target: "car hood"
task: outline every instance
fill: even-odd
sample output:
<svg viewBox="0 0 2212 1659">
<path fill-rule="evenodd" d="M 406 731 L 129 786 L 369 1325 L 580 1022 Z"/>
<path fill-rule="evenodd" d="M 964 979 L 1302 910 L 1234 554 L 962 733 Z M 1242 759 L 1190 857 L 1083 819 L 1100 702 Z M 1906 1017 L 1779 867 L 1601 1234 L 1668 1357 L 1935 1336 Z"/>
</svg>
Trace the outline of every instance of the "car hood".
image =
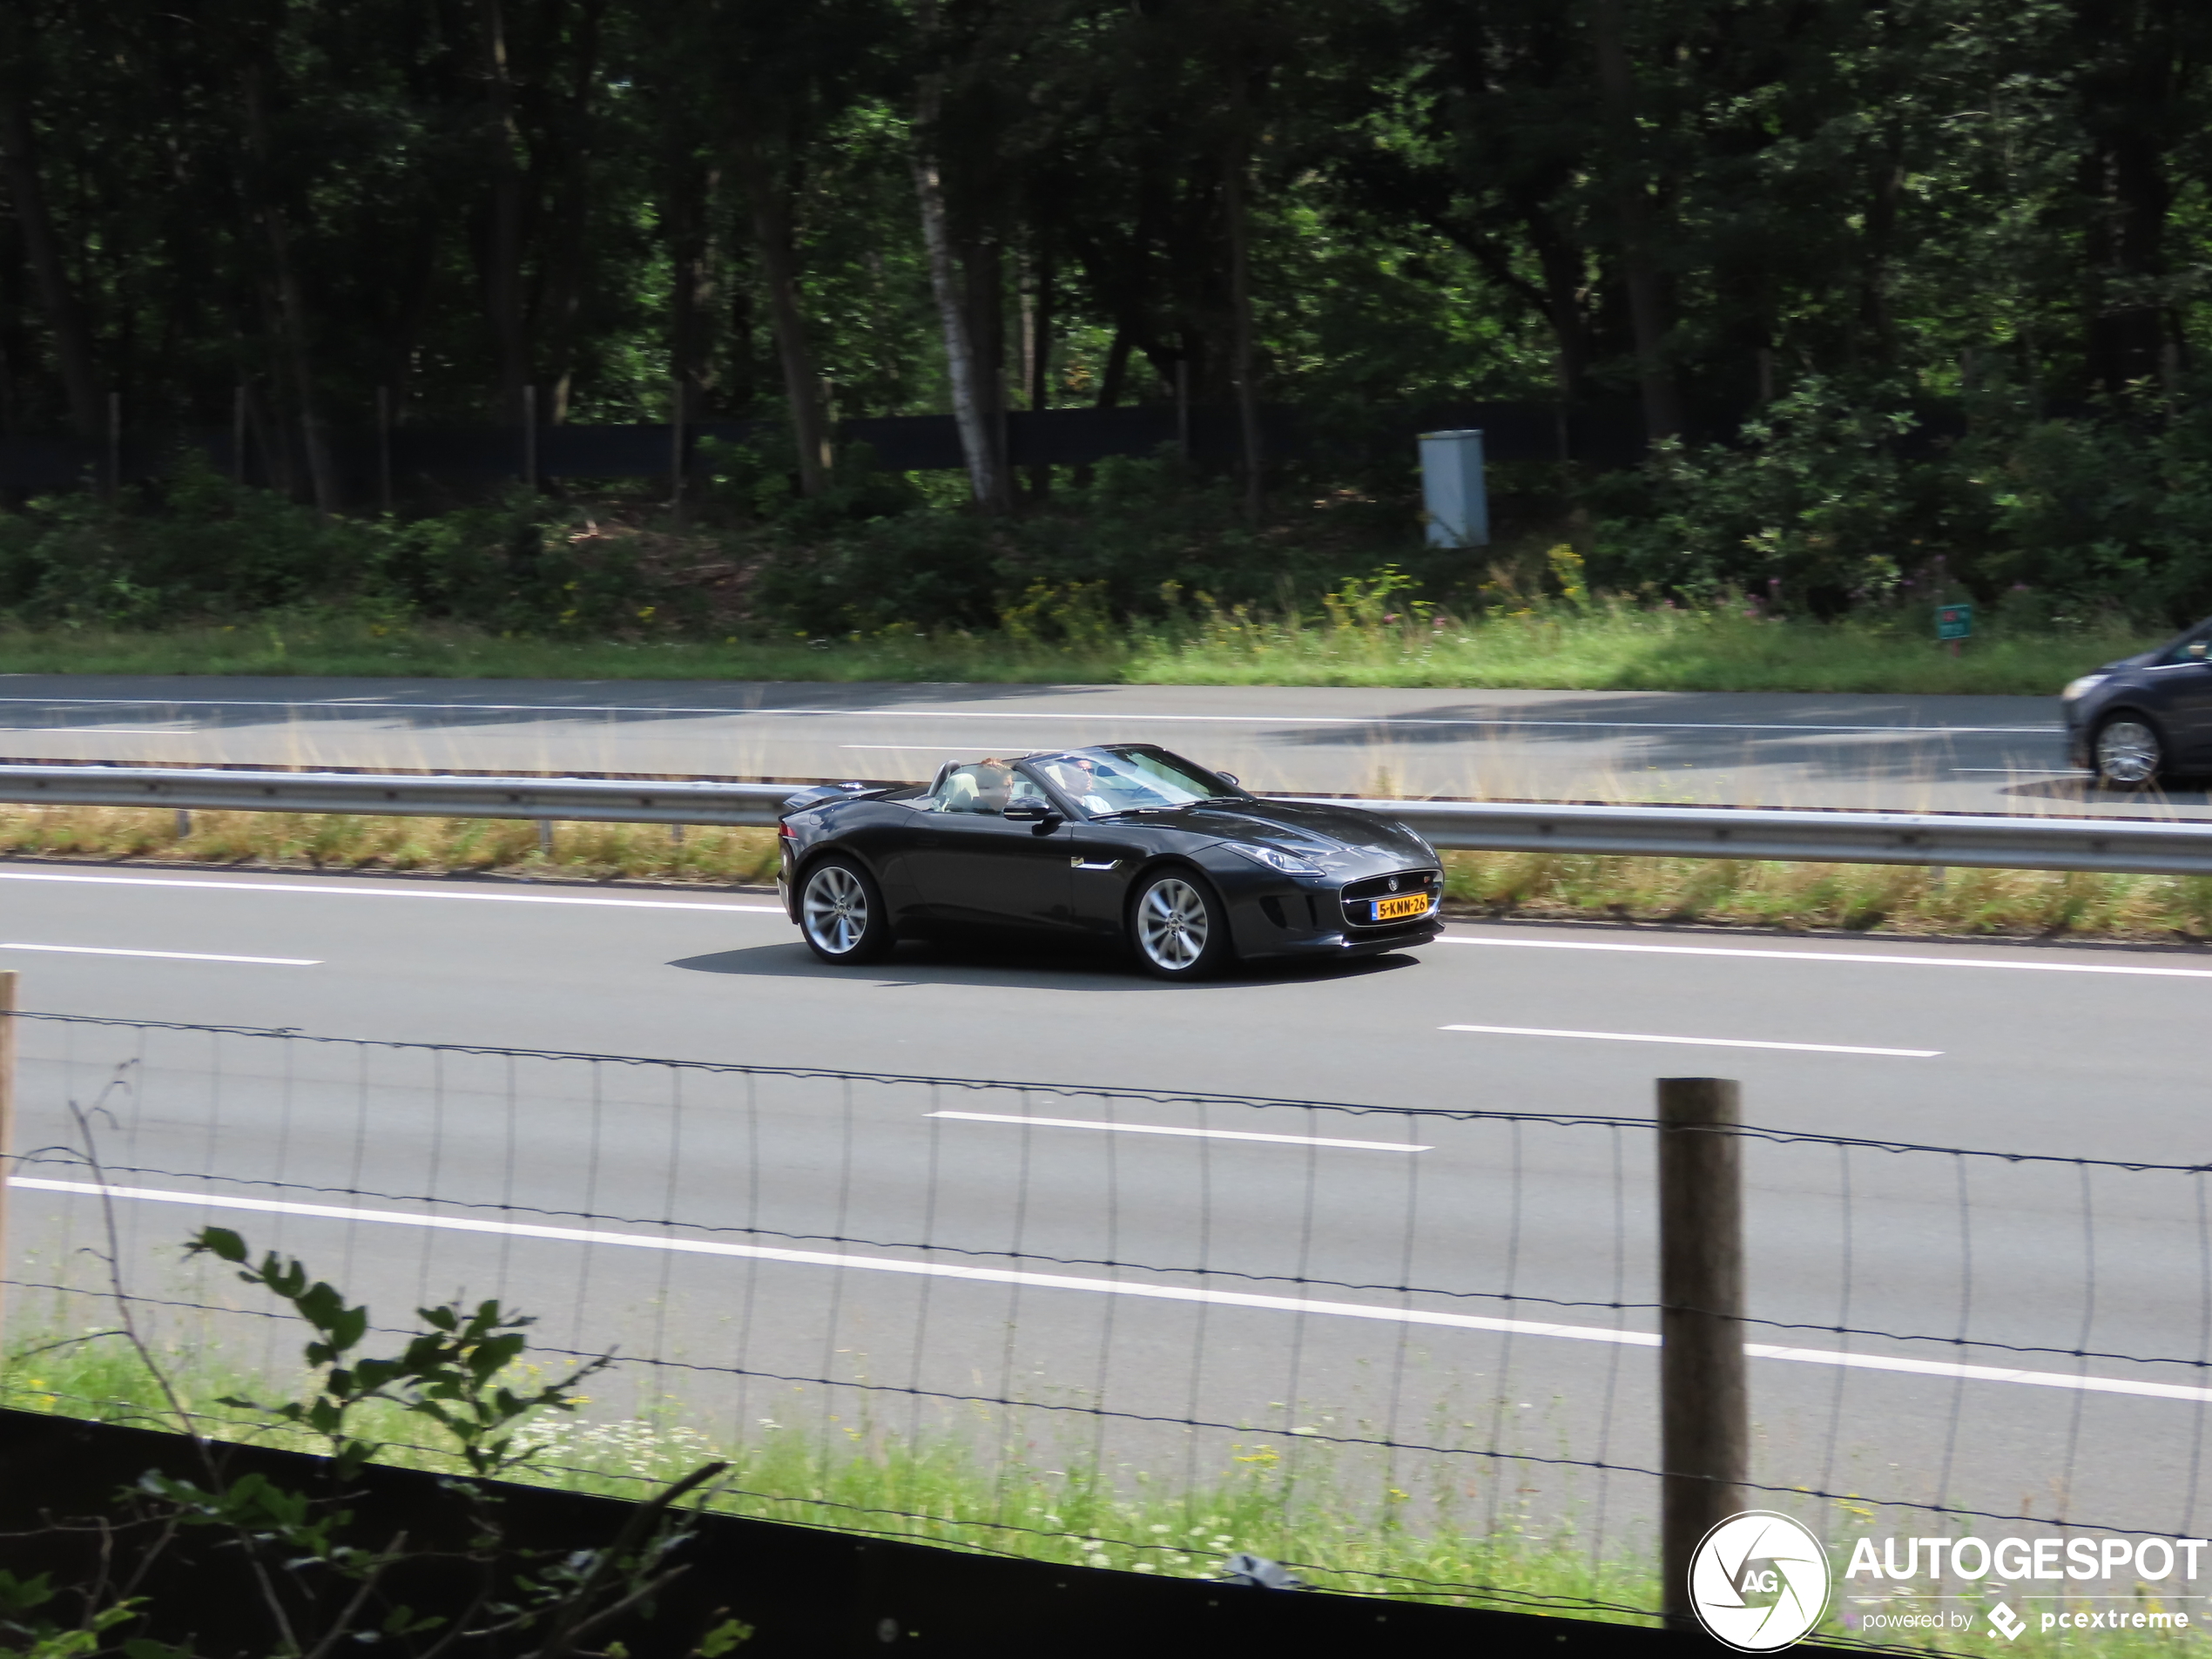
<svg viewBox="0 0 2212 1659">
<path fill-rule="evenodd" d="M 1204 803 L 1144 816 L 1136 821 L 1228 841 L 1271 846 L 1327 866 L 1378 861 L 1392 867 L 1434 864 L 1437 856 L 1425 840 L 1401 823 L 1372 811 L 1261 799 Z"/>
</svg>

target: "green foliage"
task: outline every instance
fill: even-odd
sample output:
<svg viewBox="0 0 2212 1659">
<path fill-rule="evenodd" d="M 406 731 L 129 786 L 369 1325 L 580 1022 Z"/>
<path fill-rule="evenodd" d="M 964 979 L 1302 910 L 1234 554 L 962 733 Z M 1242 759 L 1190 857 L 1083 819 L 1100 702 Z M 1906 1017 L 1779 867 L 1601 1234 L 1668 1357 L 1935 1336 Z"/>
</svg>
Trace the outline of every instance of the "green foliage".
<svg viewBox="0 0 2212 1659">
<path fill-rule="evenodd" d="M 1601 482 L 1592 494 L 1601 509 L 1600 574 L 1616 585 L 1706 602 L 1743 594 L 1754 607 L 1824 616 L 1971 596 L 2020 620 L 2071 618 L 2111 609 L 2179 625 L 2212 608 L 2212 402 L 2188 402 L 2173 410 L 2140 398 L 2070 418 L 2037 417 L 2026 397 L 2000 389 L 1974 398 L 1964 431 L 1939 441 L 1916 432 L 1918 416 L 1901 390 L 1810 379 L 1744 426 L 1736 442 L 1698 446 L 1663 443 L 1641 472 Z"/>
<path fill-rule="evenodd" d="M 611 1545 L 568 1553 L 526 1550 L 511 1541 L 500 1500 L 474 1482 L 519 1472 L 545 1443 L 524 1434 L 543 1413 L 573 1411 L 576 1384 L 610 1363 L 591 1360 L 556 1383 L 518 1390 L 512 1379 L 525 1352 L 524 1319 L 487 1300 L 470 1312 L 455 1304 L 420 1311 L 425 1327 L 388 1359 L 360 1355 L 371 1316 L 296 1260 L 266 1253 L 257 1264 L 236 1231 L 210 1226 L 188 1241 L 186 1256 L 206 1254 L 240 1268 L 239 1278 L 274 1295 L 309 1326 L 306 1397 L 272 1406 L 230 1394 L 214 1402 L 260 1427 L 307 1435 L 329 1453 L 316 1482 L 295 1488 L 253 1470 L 233 1474 L 196 1439 L 201 1468 L 192 1476 L 148 1469 L 123 1497 L 123 1518 L 100 1526 L 65 1519 L 54 1530 L 105 1540 L 75 1582 L 0 1572 L 0 1629 L 41 1659 L 190 1659 L 204 1608 L 119 1593 L 154 1571 L 242 1562 L 256 1591 L 264 1650 L 280 1659 L 333 1652 L 341 1642 L 392 1652 L 590 1659 L 590 1638 L 630 1609 L 643 1607 L 685 1569 L 670 1559 L 691 1530 L 670 1507 L 722 1474 L 724 1463 L 706 1462 L 637 1505 Z M 455 1558 L 434 1547 L 408 1548 L 408 1531 L 377 1543 L 362 1542 L 351 1487 L 388 1442 L 354 1428 L 366 1413 L 394 1433 L 428 1433 L 468 1479 L 442 1482 L 477 1588 L 443 1611 L 416 1608 L 395 1595 L 409 1563 Z M 118 1302 L 124 1335 L 172 1413 L 181 1410 L 181 1398 Z M 698 1652 L 726 1655 L 751 1633 L 727 1618 L 701 1635 Z"/>
<path fill-rule="evenodd" d="M 238 1278 L 280 1298 L 317 1333 L 303 1350 L 307 1364 L 320 1372 L 313 1397 L 269 1406 L 239 1398 L 223 1401 L 311 1429 L 327 1442 L 339 1480 L 349 1479 L 382 1448 L 353 1433 L 347 1426 L 362 1406 L 385 1402 L 443 1431 L 472 1474 L 482 1478 L 502 1477 L 532 1454 L 529 1445 L 516 1439 L 521 1426 L 541 1413 L 574 1411 L 577 1384 L 606 1367 L 604 1358 L 583 1364 L 560 1380 L 520 1394 L 502 1379 L 528 1345 L 523 1331 L 534 1320 L 504 1313 L 496 1299 L 466 1311 L 458 1303 L 417 1310 L 428 1330 L 412 1339 L 398 1356 L 380 1359 L 354 1355 L 368 1330 L 368 1309 L 348 1305 L 328 1283 L 310 1280 L 301 1263 L 270 1253 L 252 1265 L 243 1238 L 230 1230 L 209 1226 L 188 1242 L 186 1257 L 206 1253 L 243 1268 Z"/>
</svg>

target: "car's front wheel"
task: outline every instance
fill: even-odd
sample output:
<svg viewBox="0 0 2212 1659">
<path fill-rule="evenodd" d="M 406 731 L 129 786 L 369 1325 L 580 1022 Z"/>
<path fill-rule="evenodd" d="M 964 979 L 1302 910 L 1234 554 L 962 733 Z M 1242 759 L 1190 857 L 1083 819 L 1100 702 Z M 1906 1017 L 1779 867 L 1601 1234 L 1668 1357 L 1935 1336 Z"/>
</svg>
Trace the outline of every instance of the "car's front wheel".
<svg viewBox="0 0 2212 1659">
<path fill-rule="evenodd" d="M 1157 873 L 1140 884 L 1130 907 L 1129 937 L 1141 967 L 1157 977 L 1176 980 L 1201 979 L 1220 969 L 1232 955 L 1225 908 L 1208 884 L 1193 872 L 1172 868 Z"/>
<path fill-rule="evenodd" d="M 2098 728 L 2093 739 L 2092 758 L 2098 781 L 2109 789 L 2135 789 L 2154 783 L 2167 765 L 2161 736 L 2148 722 L 2131 713 L 2121 713 L 2104 721 Z"/>
<path fill-rule="evenodd" d="M 889 919 L 880 887 L 867 871 L 853 860 L 833 855 L 811 867 L 803 880 L 799 907 L 801 932 L 809 948 L 824 961 L 840 965 L 867 962 L 880 957 L 894 941 Z"/>
</svg>

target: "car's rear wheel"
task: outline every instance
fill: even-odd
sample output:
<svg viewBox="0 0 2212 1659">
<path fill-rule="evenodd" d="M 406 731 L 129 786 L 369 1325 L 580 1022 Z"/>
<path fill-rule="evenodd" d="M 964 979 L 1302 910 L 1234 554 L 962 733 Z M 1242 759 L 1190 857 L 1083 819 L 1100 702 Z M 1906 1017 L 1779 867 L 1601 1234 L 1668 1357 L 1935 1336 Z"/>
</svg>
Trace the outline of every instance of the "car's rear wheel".
<svg viewBox="0 0 2212 1659">
<path fill-rule="evenodd" d="M 1208 883 L 1192 871 L 1169 869 L 1156 873 L 1140 883 L 1131 902 L 1129 917 L 1129 938 L 1140 965 L 1155 976 L 1173 980 L 1201 979 L 1220 969 L 1232 955 L 1225 908 Z"/>
<path fill-rule="evenodd" d="M 2107 719 L 2098 727 L 2093 740 L 2092 758 L 2098 781 L 2107 788 L 2135 790 L 2155 782 L 2165 767 L 2166 760 L 2162 742 L 2157 732 L 2146 721 L 2128 712 Z"/>
<path fill-rule="evenodd" d="M 799 907 L 802 934 L 809 948 L 824 961 L 842 965 L 866 962 L 880 957 L 894 941 L 881 890 L 868 872 L 851 859 L 833 855 L 811 867 L 803 879 Z"/>
</svg>

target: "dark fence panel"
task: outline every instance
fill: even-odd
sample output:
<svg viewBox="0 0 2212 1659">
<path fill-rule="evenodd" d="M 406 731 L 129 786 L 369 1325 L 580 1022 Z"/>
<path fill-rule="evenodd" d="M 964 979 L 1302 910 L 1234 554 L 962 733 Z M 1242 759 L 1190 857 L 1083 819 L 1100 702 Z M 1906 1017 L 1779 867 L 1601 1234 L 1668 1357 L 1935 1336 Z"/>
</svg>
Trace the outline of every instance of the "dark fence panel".
<svg viewBox="0 0 2212 1659">
<path fill-rule="evenodd" d="M 1577 461 L 1604 467 L 1632 466 L 1642 454 L 1641 424 L 1632 407 L 1595 406 L 1566 412 L 1538 403 L 1480 402 L 1422 408 L 1384 407 L 1366 416 L 1322 418 L 1298 408 L 1274 406 L 1261 410 L 1264 447 L 1270 461 L 1410 461 L 1414 436 L 1423 429 L 1483 428 L 1494 461 Z M 1238 411 L 1231 406 L 1158 404 L 1010 412 L 995 418 L 1010 465 L 1080 465 L 1117 456 L 1144 456 L 1186 442 L 1191 459 L 1206 467 L 1229 467 L 1241 457 L 1244 441 Z M 523 477 L 531 461 L 521 428 L 398 427 L 388 433 L 384 451 L 374 428 L 331 428 L 324 437 L 342 498 L 356 502 L 377 499 L 387 456 L 394 490 L 406 496 L 423 484 Z M 257 485 L 305 491 L 309 470 L 300 435 L 249 431 L 241 467 L 229 428 L 192 427 L 125 435 L 113 467 L 122 482 L 159 476 L 180 448 L 197 448 L 218 471 Z M 671 468 L 672 435 L 666 424 L 543 426 L 535 435 L 535 473 L 542 479 L 664 477 Z M 106 483 L 111 462 L 106 442 L 64 437 L 0 436 L 0 488 L 46 490 Z M 958 470 L 965 465 L 954 417 L 934 415 L 854 419 L 840 424 L 839 443 L 866 442 L 887 470 Z M 744 442 L 757 423 L 714 420 L 686 427 L 685 448 L 695 469 L 700 440 Z"/>
<path fill-rule="evenodd" d="M 1282 1591 L 1002 1557 L 725 1514 L 709 1514 L 678 1557 L 689 1570 L 656 1599 L 651 1622 L 632 1618 L 608 1631 L 643 1653 L 682 1651 L 667 1642 L 735 1615 L 755 1628 L 741 1652 L 751 1659 L 855 1659 L 894 1647 L 970 1656 L 1171 1656 L 1248 1653 L 1540 1652 L 1550 1659 L 1666 1659 L 1714 1651 L 1703 1637 L 1622 1624 L 1352 1596 Z M 97 1572 L 103 1534 L 41 1532 L 51 1518 L 111 1514 L 115 1494 L 154 1468 L 181 1479 L 206 1479 L 190 1440 L 178 1434 L 0 1410 L 0 1521 L 21 1568 L 50 1570 L 63 1582 L 82 1581 Z M 450 1548 L 459 1572 L 417 1611 L 456 1612 L 468 1602 L 465 1514 L 429 1473 L 372 1466 L 353 1485 L 359 1535 L 382 1540 L 403 1530 L 413 1549 Z M 616 1499 L 495 1483 L 503 1519 L 519 1542 L 556 1554 L 604 1545 L 618 1535 L 633 1507 Z M 185 1552 L 151 1588 L 172 1629 L 191 1629 L 207 1645 L 257 1634 L 251 1581 L 188 1575 L 181 1561 L 209 1561 L 206 1549 Z M 232 1446 L 219 1450 L 228 1480 L 254 1473 L 296 1492 L 321 1488 L 321 1460 L 262 1447 Z"/>
</svg>

